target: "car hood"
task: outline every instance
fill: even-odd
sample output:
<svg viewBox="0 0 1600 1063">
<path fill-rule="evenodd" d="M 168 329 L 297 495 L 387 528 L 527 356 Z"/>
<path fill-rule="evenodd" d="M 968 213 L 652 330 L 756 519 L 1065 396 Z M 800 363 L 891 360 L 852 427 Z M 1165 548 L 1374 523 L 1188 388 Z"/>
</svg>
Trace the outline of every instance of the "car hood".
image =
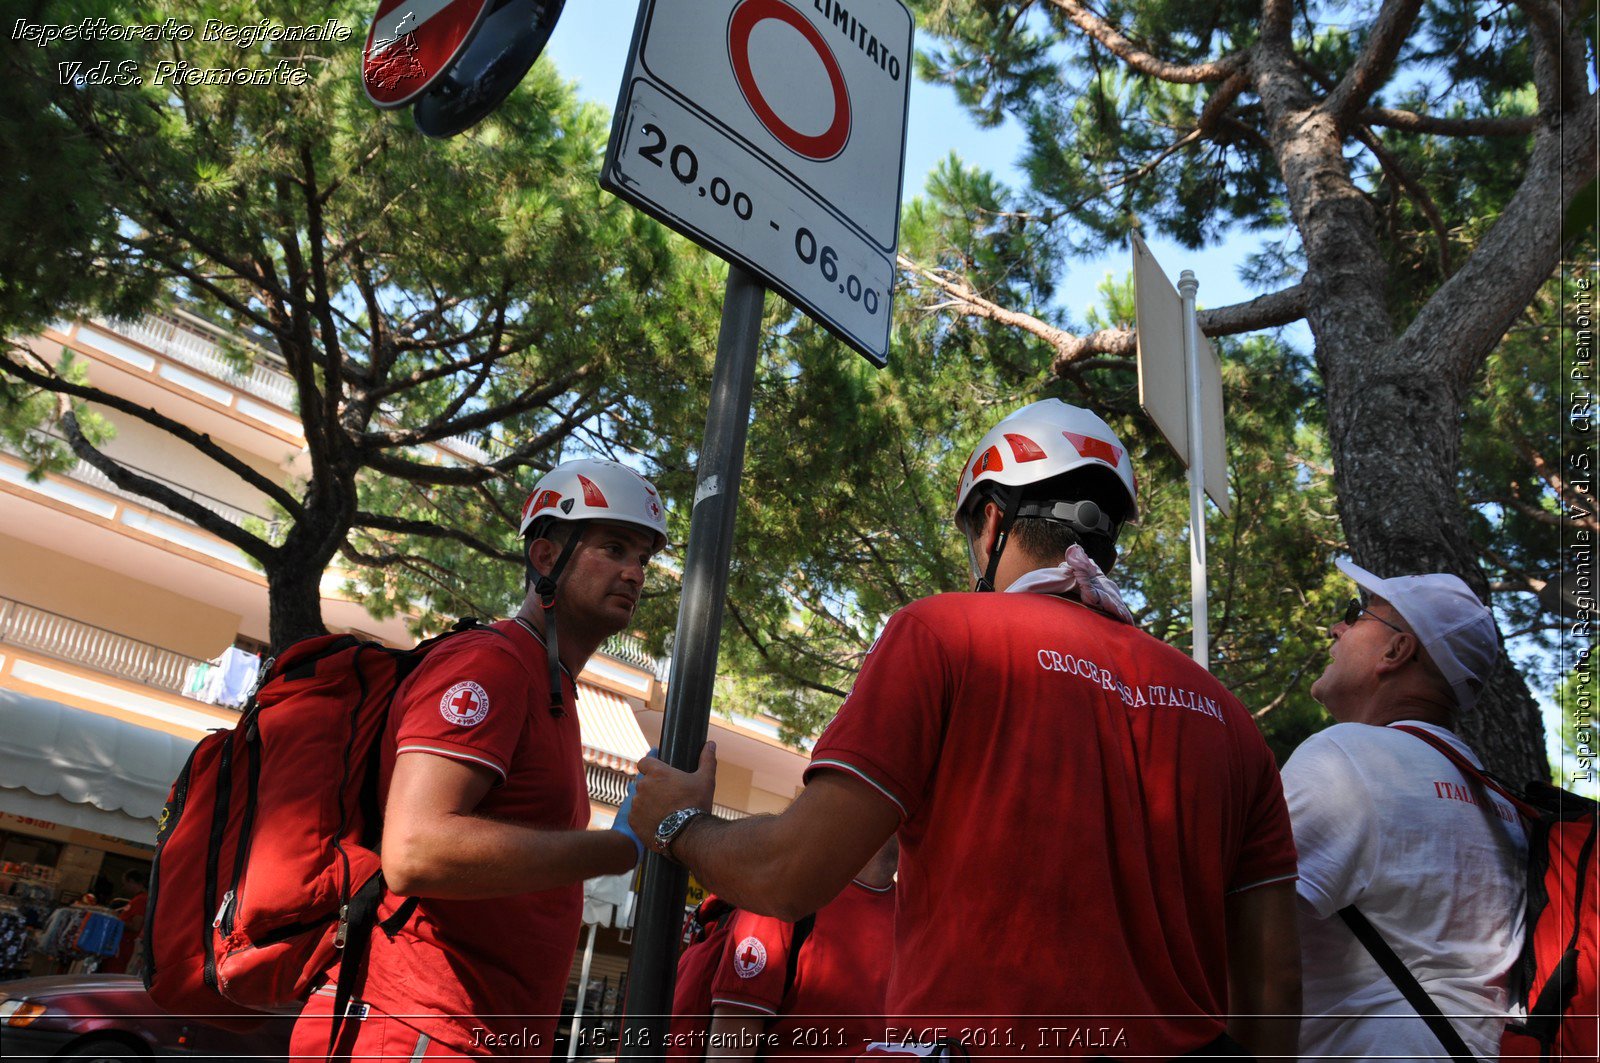
<svg viewBox="0 0 1600 1063">
<path fill-rule="evenodd" d="M 11 999 L 25 998 L 40 1001 L 53 997 L 108 992 L 144 992 L 142 980 L 136 976 L 117 974 L 79 974 L 21 979 L 0 984 L 0 997 Z"/>
</svg>

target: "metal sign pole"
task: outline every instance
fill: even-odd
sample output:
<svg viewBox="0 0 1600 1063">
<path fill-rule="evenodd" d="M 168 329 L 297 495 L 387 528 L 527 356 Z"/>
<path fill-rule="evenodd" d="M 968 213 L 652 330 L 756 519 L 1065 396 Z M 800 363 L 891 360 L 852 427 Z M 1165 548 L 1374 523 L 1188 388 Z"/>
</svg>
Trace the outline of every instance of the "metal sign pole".
<svg viewBox="0 0 1600 1063">
<path fill-rule="evenodd" d="M 706 740 L 752 395 L 765 288 L 752 274 L 730 262 L 705 438 L 700 461 L 671 666 L 661 745 L 663 759 L 676 768 L 693 771 Z M 688 875 L 684 867 L 651 852 L 645 858 L 628 982 L 620 1055 L 633 1058 L 662 1055 L 671 1009 L 677 957 L 675 941 L 681 927 Z"/>
<path fill-rule="evenodd" d="M 1204 497 L 1204 434 L 1200 373 L 1200 346 L 1196 309 L 1197 279 L 1192 270 L 1183 270 L 1178 285 L 1183 307 L 1183 345 L 1188 384 L 1188 409 L 1189 479 L 1191 512 L 1190 545 L 1193 633 L 1193 659 L 1202 666 L 1208 668 L 1209 646 L 1209 625 L 1207 601 L 1207 575 Z"/>
</svg>

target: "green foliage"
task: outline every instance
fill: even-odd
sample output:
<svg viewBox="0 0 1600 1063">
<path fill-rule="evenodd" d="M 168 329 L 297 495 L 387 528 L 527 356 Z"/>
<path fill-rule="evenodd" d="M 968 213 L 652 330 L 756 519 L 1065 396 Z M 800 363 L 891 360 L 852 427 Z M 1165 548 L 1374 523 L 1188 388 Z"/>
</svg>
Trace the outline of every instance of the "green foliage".
<svg viewBox="0 0 1600 1063">
<path fill-rule="evenodd" d="M 870 643 L 891 611 L 922 595 L 971 587 L 964 547 L 949 518 L 961 467 L 978 437 L 1011 409 L 1051 394 L 1095 409 L 1130 447 L 1139 478 L 1141 522 L 1125 530 L 1116 575 L 1146 630 L 1181 646 L 1190 641 L 1186 475 L 1140 411 L 1132 361 L 1112 359 L 1065 382 L 1053 378 L 1050 348 L 1009 326 L 937 313 L 938 291 L 922 274 L 905 274 L 896 298 L 894 352 L 888 369 L 875 372 L 808 322 L 781 317 L 762 355 L 723 650 L 729 703 L 779 716 L 790 736 L 814 735 L 836 709 Z M 1347 594 L 1328 564 L 1339 538 L 1309 361 L 1268 339 L 1221 343 L 1230 425 L 1231 518 L 1212 511 L 1209 522 L 1214 668 L 1261 718 L 1280 755 L 1325 719 L 1305 692 L 1326 657 L 1326 631 L 1303 624 L 1302 616 L 1333 617 Z M 906 206 L 901 246 L 912 259 L 963 275 L 985 297 L 1066 326 L 1052 303 L 1057 257 L 1020 218 L 1015 194 L 991 177 L 949 159 L 930 179 L 927 195 Z M 1131 283 L 1107 281 L 1089 328 L 1132 323 Z"/>
<path fill-rule="evenodd" d="M 64 472 L 74 467 L 78 461 L 64 440 L 40 427 L 57 418 L 63 404 L 57 396 L 8 377 L 0 377 L 0 437 L 7 449 L 29 464 L 28 480 L 41 483 L 46 474 Z M 105 419 L 78 402 L 70 406 L 76 415 L 80 430 L 92 443 L 99 445 L 114 435 L 114 429 Z M 87 378 L 85 368 L 68 349 L 62 348 L 54 370 L 62 379 L 74 384 L 83 384 Z"/>
<path fill-rule="evenodd" d="M 17 13 L 40 23 L 73 23 L 91 13 L 121 24 L 319 25 L 331 17 L 352 31 L 349 41 L 232 43 L 197 33 L 186 40 L 0 42 L 5 144 L 24 194 L 0 208 L 0 334 L 25 335 L 48 317 L 85 310 L 135 315 L 158 299 L 175 301 L 232 335 L 222 354 L 238 370 L 265 359 L 294 377 L 310 472 L 296 484 L 251 483 L 275 506 L 276 527 L 215 528 L 260 563 L 275 587 L 295 583 L 299 605 L 285 635 L 304 634 L 315 618 L 317 577 L 336 549 L 370 569 L 354 581 L 382 613 L 426 601 L 425 625 L 470 604 L 502 610 L 516 566 L 462 557 L 463 547 L 492 558 L 516 554 L 514 517 L 534 476 L 566 452 L 653 455 L 655 431 L 675 431 L 687 414 L 685 391 L 711 347 L 711 279 L 702 257 L 599 189 L 594 181 L 609 125 L 604 109 L 581 105 L 548 63 L 539 63 L 498 112 L 469 133 L 440 143 L 421 137 L 405 112 L 379 113 L 363 95 L 358 70 L 371 4 L 257 0 L 34 4 Z M 60 63 L 131 63 L 142 84 L 62 83 Z M 240 69 L 269 72 L 271 83 L 243 85 L 173 73 Z M 491 474 L 452 478 L 437 466 L 482 461 L 453 437 L 488 451 Z M 7 401 L 20 421 L 44 408 L 7 375 Z"/>
</svg>

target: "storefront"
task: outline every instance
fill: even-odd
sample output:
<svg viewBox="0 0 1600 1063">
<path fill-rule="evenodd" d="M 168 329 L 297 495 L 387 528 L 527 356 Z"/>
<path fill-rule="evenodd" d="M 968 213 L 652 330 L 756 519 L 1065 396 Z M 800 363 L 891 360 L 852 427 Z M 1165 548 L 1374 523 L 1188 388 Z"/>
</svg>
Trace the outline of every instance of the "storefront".
<svg viewBox="0 0 1600 1063">
<path fill-rule="evenodd" d="M 0 690 L 0 918 L 38 932 L 54 910 L 91 901 L 102 907 L 125 898 L 124 875 L 130 871 L 148 872 L 154 849 L 157 819 L 169 787 L 193 747 L 193 741 L 71 706 L 9 690 Z M 62 949 L 52 955 L 0 950 L 0 977 L 59 972 L 73 967 L 76 957 Z"/>
</svg>

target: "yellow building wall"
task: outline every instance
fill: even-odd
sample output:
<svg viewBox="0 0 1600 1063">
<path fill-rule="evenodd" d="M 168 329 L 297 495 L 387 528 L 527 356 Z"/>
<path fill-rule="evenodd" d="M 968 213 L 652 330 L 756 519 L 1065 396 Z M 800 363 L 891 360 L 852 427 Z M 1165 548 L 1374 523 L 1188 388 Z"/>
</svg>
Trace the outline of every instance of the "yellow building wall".
<svg viewBox="0 0 1600 1063">
<path fill-rule="evenodd" d="M 717 768 L 716 790 L 714 796 L 716 803 L 739 810 L 748 810 L 748 801 L 752 791 L 753 771 L 749 768 L 725 761 L 719 761 Z"/>
<path fill-rule="evenodd" d="M 162 430 L 121 413 L 97 408 L 97 412 L 113 425 L 116 434 L 101 447 L 107 455 L 130 466 L 147 471 L 228 504 L 261 516 L 269 515 L 269 502 L 263 494 L 234 474 Z M 284 470 L 259 457 L 218 442 L 221 447 L 270 481 L 281 484 L 288 479 Z"/>
<path fill-rule="evenodd" d="M 204 659 L 212 658 L 231 645 L 240 626 L 240 616 L 196 601 L 172 589 L 152 585 L 69 556 L 5 536 L 0 536 L 0 595 L 172 651 Z"/>
<path fill-rule="evenodd" d="M 780 814 L 793 800 L 796 795 L 781 795 L 757 788 L 751 788 L 748 793 L 744 809 L 753 814 Z M 719 776 L 722 769 L 719 763 Z"/>
</svg>

